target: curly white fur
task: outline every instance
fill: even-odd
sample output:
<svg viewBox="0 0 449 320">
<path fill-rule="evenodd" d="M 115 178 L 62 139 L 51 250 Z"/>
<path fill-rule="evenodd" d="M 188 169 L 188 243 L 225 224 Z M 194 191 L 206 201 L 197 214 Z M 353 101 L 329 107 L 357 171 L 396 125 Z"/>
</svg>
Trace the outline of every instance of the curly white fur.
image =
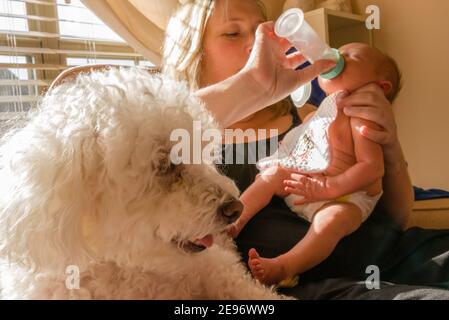
<svg viewBox="0 0 449 320">
<path fill-rule="evenodd" d="M 185 128 L 192 134 L 194 120 L 200 121 L 202 130 L 217 128 L 213 118 L 189 92 L 185 85 L 160 76 L 153 76 L 142 70 L 131 68 L 80 75 L 75 82 L 60 85 L 43 97 L 38 107 L 25 125 L 7 134 L 0 150 L 0 297 L 12 299 L 132 299 L 141 298 L 164 299 L 270 299 L 279 297 L 274 292 L 253 280 L 242 264 L 231 240 L 221 235 L 227 223 L 217 212 L 219 205 L 238 196 L 238 189 L 232 181 L 218 172 L 212 164 L 189 165 L 172 165 L 168 153 L 175 142 L 170 142 L 170 132 L 177 128 Z M 209 234 L 215 235 L 215 244 L 200 253 L 188 252 L 172 241 L 199 239 Z M 76 265 L 80 271 L 80 289 L 67 289 L 66 266 Z"/>
</svg>

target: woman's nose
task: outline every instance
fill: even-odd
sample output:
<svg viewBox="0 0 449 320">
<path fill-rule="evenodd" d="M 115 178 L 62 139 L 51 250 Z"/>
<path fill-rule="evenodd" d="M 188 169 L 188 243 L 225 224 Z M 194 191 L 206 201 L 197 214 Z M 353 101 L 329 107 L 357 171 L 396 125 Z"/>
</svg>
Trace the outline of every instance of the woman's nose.
<svg viewBox="0 0 449 320">
<path fill-rule="evenodd" d="M 253 48 L 255 40 L 255 35 L 251 35 L 250 37 L 249 35 L 246 46 L 246 50 L 245 50 L 248 55 L 250 54 Z"/>
<path fill-rule="evenodd" d="M 251 46 L 247 46 L 246 51 L 246 52 L 248 55 L 248 57 L 251 53 L 253 46 L 254 45 L 249 45 Z"/>
</svg>

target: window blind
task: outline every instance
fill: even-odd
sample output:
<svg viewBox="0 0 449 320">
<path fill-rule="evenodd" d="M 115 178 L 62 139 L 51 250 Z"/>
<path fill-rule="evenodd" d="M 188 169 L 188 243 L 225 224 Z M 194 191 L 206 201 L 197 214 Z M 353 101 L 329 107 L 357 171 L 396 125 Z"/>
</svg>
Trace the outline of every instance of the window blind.
<svg viewBox="0 0 449 320">
<path fill-rule="evenodd" d="M 0 122 L 17 114 L 23 113 L 34 107 L 40 95 L 44 93 L 48 87 L 60 72 L 71 66 L 101 63 L 103 64 L 153 66 L 151 62 L 144 59 L 141 54 L 137 53 L 78 0 L 0 0 Z"/>
</svg>

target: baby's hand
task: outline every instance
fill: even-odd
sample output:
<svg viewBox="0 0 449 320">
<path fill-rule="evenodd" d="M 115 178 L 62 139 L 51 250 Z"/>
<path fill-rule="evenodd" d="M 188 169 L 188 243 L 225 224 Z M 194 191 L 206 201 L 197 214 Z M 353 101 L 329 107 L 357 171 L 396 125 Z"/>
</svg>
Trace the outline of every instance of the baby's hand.
<svg viewBox="0 0 449 320">
<path fill-rule="evenodd" d="M 234 238 L 236 238 L 239 234 L 241 231 L 243 227 L 241 220 L 240 218 L 233 223 L 229 225 L 226 229 L 227 234 L 231 237 Z"/>
<path fill-rule="evenodd" d="M 313 202 L 333 199 L 333 190 L 328 186 L 327 181 L 328 177 L 319 175 L 313 176 L 309 176 L 301 174 L 295 173 L 290 174 L 291 180 L 284 180 L 285 189 L 287 192 L 301 196 L 302 198 L 295 201 L 294 205 L 300 205 Z"/>
</svg>

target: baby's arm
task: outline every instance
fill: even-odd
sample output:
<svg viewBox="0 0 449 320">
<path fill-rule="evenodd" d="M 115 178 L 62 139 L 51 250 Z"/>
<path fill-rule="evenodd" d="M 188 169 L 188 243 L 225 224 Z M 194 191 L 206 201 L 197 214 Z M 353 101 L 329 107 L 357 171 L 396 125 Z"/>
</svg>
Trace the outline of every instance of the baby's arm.
<svg viewBox="0 0 449 320">
<path fill-rule="evenodd" d="M 357 118 L 350 118 L 356 160 L 356 164 L 340 174 L 332 177 L 328 177 L 327 184 L 329 188 L 334 189 L 337 197 L 349 194 L 359 190 L 363 190 L 382 178 L 384 174 L 384 165 L 382 149 L 380 145 L 362 136 L 359 131 L 364 125 L 373 129 L 380 130 L 380 127 L 376 124 L 366 120 Z"/>
<path fill-rule="evenodd" d="M 341 174 L 334 176 L 314 176 L 310 177 L 298 174 L 292 174 L 293 181 L 286 181 L 287 189 L 289 192 L 305 197 L 295 204 L 300 204 L 323 200 L 334 199 L 368 187 L 377 181 L 381 179 L 384 173 L 384 166 L 382 150 L 380 145 L 362 136 L 359 131 L 362 126 L 368 126 L 371 128 L 379 130 L 378 125 L 366 120 L 355 118 L 350 118 L 356 160 L 356 164 L 349 168 Z"/>
</svg>

